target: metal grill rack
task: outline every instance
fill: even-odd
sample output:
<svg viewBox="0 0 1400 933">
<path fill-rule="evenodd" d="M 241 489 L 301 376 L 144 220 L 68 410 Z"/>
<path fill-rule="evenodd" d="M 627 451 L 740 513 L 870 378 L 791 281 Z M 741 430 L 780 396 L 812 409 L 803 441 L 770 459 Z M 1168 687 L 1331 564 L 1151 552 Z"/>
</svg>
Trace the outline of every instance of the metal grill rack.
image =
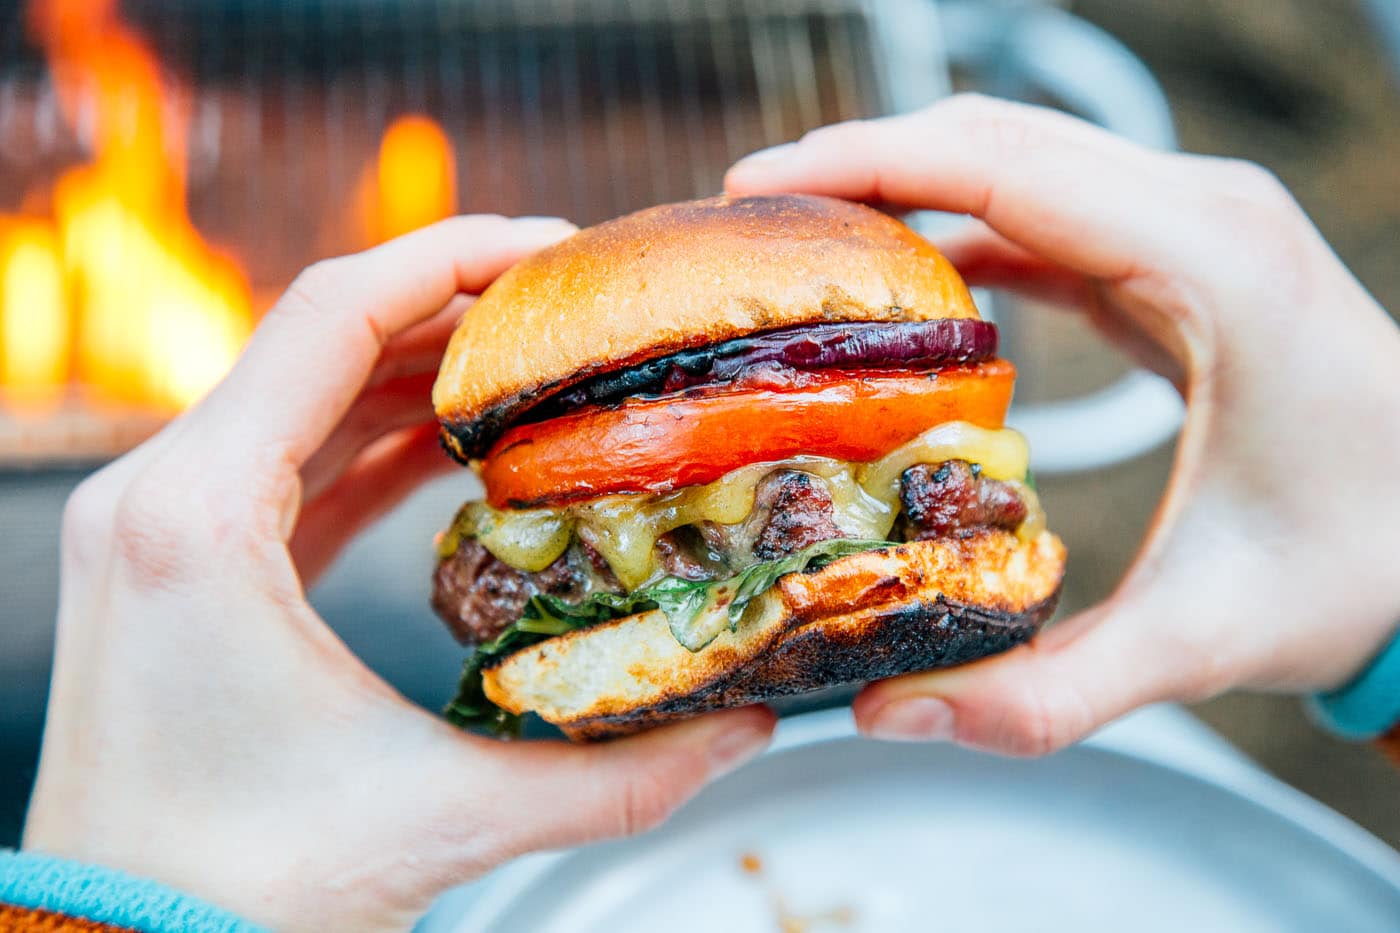
<svg viewBox="0 0 1400 933">
<path fill-rule="evenodd" d="M 405 112 L 424 113 L 441 122 L 455 146 L 461 209 L 516 214 L 558 213 L 588 223 L 657 202 L 717 192 L 725 168 L 744 152 L 793 138 L 820 124 L 888 111 L 920 86 L 929 99 L 947 85 L 933 4 L 825 0 L 621 2 L 419 0 L 397 4 L 256 0 L 247 3 L 129 0 L 123 7 L 173 73 L 184 78 L 194 95 L 189 142 L 191 208 L 195 221 L 212 240 L 227 245 L 247 263 L 257 288 L 277 289 L 310 260 L 358 245 L 344 232 L 349 195 L 390 120 Z M 0 124 L 16 132 L 0 160 L 12 162 L 0 176 L 0 208 L 13 205 L 35 180 L 81 157 L 81 146 L 67 134 L 34 52 L 12 49 L 0 71 Z M 927 28 L 910 30 L 910 15 Z"/>
<path fill-rule="evenodd" d="M 208 239 L 231 250 L 247 267 L 260 303 L 266 305 L 301 268 L 318 258 L 362 247 L 351 201 L 357 179 L 373 161 L 382 132 L 400 113 L 423 113 L 440 122 L 454 145 L 460 210 L 563 215 L 586 224 L 655 203 L 716 193 L 727 165 L 748 151 L 791 139 L 818 125 L 915 106 L 944 93 L 949 83 L 932 0 L 593 0 L 408 0 L 395 4 L 350 0 L 127 0 L 122 9 L 190 96 L 189 195 L 192 218 Z M 19 11 L 0 12 L 0 210 L 14 209 L 25 195 L 86 155 L 81 140 L 66 127 L 40 53 L 24 42 Z M 141 431 L 111 430 L 112 417 L 69 411 L 45 422 L 16 422 L 0 413 L 0 459 L 88 459 L 123 447 Z"/>
</svg>

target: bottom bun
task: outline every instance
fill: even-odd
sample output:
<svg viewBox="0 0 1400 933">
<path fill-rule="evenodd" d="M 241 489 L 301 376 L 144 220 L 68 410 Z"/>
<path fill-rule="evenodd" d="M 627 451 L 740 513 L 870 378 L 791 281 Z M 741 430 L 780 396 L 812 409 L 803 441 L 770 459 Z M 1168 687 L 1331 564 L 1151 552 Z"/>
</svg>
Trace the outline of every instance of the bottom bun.
<svg viewBox="0 0 1400 933">
<path fill-rule="evenodd" d="M 725 631 L 701 651 L 691 653 L 674 639 L 664 614 L 656 609 L 558 636 L 515 653 L 483 673 L 485 693 L 491 701 L 515 714 L 534 712 L 576 741 L 617 737 L 712 710 L 748 705 L 782 696 L 953 665 L 1005 651 L 1029 639 L 1053 613 L 1063 574 L 1066 551 L 1057 537 L 1045 531 L 1027 542 L 1008 532 L 985 531 L 966 538 L 915 542 L 840 558 L 817 571 L 789 574 L 751 604 L 735 631 Z"/>
</svg>

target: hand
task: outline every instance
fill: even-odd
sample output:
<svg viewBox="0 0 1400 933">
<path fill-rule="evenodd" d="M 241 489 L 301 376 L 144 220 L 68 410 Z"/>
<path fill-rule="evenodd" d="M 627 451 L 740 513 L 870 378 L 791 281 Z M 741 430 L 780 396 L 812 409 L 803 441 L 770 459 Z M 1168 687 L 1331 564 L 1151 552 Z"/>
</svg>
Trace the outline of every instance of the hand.
<svg viewBox="0 0 1400 933">
<path fill-rule="evenodd" d="M 427 478 L 453 466 L 437 445 L 427 393 L 451 327 L 476 293 L 518 258 L 572 231 L 563 221 L 465 217 L 441 223 L 356 256 L 322 262 L 304 272 L 267 316 L 231 374 L 206 399 L 151 440 L 81 484 L 65 510 L 56 662 L 41 764 L 24 839 L 25 846 L 154 878 L 280 931 L 406 928 L 443 891 L 527 850 L 571 845 L 651 827 L 706 782 L 760 750 L 773 727 L 766 710 L 736 710 L 605 746 L 497 742 L 463 734 L 405 701 L 357 660 L 307 604 L 304 590 L 354 535 Z"/>
<path fill-rule="evenodd" d="M 891 738 L 943 738 L 1014 754 L 1041 754 L 1063 747 L 1136 706 L 1167 699 L 1194 701 L 1237 687 L 1301 692 L 1345 683 L 1394 632 L 1400 617 L 1400 580 L 1393 541 L 1400 522 L 1400 335 L 1386 314 L 1341 264 L 1276 178 L 1251 163 L 1150 151 L 1059 113 L 980 98 L 959 96 L 910 115 L 822 128 L 793 144 L 753 156 L 731 168 L 725 184 L 734 195 L 794 191 L 970 214 L 985 221 L 945 246 L 949 257 L 972 284 L 1011 288 L 1080 306 L 1099 329 L 1143 363 L 1173 380 L 1189 404 L 1170 483 L 1135 562 L 1111 597 L 1006 655 L 960 668 L 873 684 L 855 702 L 856 719 L 865 732 Z"/>
</svg>

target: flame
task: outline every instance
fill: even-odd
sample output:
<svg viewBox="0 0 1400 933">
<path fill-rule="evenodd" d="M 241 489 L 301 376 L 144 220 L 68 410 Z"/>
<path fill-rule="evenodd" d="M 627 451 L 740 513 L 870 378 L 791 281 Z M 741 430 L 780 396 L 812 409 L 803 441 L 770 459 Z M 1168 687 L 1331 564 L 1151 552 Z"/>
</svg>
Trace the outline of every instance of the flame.
<svg viewBox="0 0 1400 933">
<path fill-rule="evenodd" d="M 357 198 L 362 226 L 370 242 L 381 242 L 450 216 L 456 211 L 456 173 L 454 153 L 450 140 L 438 123 L 423 115 L 410 114 L 399 117 L 387 128 L 381 141 L 377 163 L 362 176 Z"/>
<path fill-rule="evenodd" d="M 197 400 L 229 369 L 252 328 L 252 296 L 246 275 L 233 259 L 210 248 L 190 221 L 185 202 L 185 138 L 188 120 L 180 108 L 181 90 L 163 81 L 158 61 L 137 35 L 117 18 L 116 0 L 30 0 L 30 27 L 45 49 L 65 118 L 81 132 L 94 154 L 91 162 L 65 171 L 52 190 L 57 247 L 48 254 L 61 263 L 64 284 L 58 293 L 73 295 L 72 326 L 77 380 L 100 398 L 174 412 Z M 54 330 L 51 325 L 29 322 L 34 309 L 11 300 L 8 283 L 22 274 L 26 283 L 35 277 L 33 251 L 0 253 L 0 275 L 8 285 L 2 311 L 8 348 L 10 332 Z M 53 373 L 69 358 L 68 349 L 31 339 L 23 352 L 34 372 Z M 28 265 L 16 272 L 17 255 Z M 8 374 L 0 387 L 11 388 Z"/>
<path fill-rule="evenodd" d="M 61 255 L 56 234 L 51 224 L 36 219 L 0 224 L 0 307 L 7 310 L 0 318 L 0 383 L 12 399 L 27 407 L 46 409 L 61 398 L 69 378 L 71 318 L 67 305 Z"/>
</svg>

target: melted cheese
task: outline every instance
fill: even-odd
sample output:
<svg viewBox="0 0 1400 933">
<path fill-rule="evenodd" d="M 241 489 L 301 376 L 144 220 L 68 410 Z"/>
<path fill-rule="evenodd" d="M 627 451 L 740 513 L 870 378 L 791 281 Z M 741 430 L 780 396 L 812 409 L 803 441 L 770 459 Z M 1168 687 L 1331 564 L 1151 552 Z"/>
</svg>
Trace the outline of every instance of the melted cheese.
<svg viewBox="0 0 1400 933">
<path fill-rule="evenodd" d="M 777 469 L 796 469 L 823 479 L 832 495 L 835 523 L 850 538 L 887 539 L 899 511 L 899 477 L 909 466 L 957 459 L 980 465 L 983 475 L 1015 484 L 1028 506 L 1028 517 L 1017 533 L 1026 539 L 1044 529 L 1044 518 L 1034 491 L 1023 483 L 1028 467 L 1028 449 L 1023 437 L 1010 429 L 988 430 L 963 422 L 950 422 L 937 426 L 873 463 L 854 464 L 823 457 L 806 456 L 745 466 L 707 485 L 690 487 L 661 495 L 617 495 L 559 509 L 497 510 L 481 502 L 470 503 L 463 511 L 456 530 L 476 537 L 498 559 L 521 570 L 540 571 L 562 555 L 575 533 L 597 550 L 627 590 L 638 588 L 661 574 L 655 555 L 656 538 L 679 527 L 706 522 L 735 525 L 752 512 L 758 482 Z"/>
<path fill-rule="evenodd" d="M 456 534 L 474 537 L 502 562 L 521 570 L 535 572 L 545 569 L 563 554 L 572 539 L 576 523 L 568 511 L 551 509 L 497 510 L 479 501 L 467 504 L 457 518 L 453 530 Z"/>
<path fill-rule="evenodd" d="M 980 466 L 982 474 L 996 480 L 1023 482 L 1029 467 L 1029 448 L 1023 436 L 1011 429 L 990 430 L 967 423 L 954 421 L 941 424 L 927 431 L 879 460 L 863 466 L 858 472 L 859 483 L 874 497 L 897 499 L 901 474 L 915 464 L 938 464 L 950 460 L 963 460 Z"/>
</svg>

